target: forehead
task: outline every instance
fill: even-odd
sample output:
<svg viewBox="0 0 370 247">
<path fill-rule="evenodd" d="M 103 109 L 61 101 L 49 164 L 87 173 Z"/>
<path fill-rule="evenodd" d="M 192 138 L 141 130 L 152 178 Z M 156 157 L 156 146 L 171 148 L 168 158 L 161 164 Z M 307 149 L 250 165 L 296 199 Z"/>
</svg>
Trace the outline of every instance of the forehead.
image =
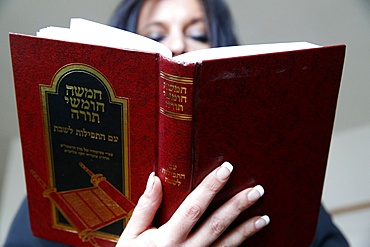
<svg viewBox="0 0 370 247">
<path fill-rule="evenodd" d="M 139 25 L 143 24 L 150 22 L 183 22 L 201 18 L 204 19 L 204 13 L 201 4 L 199 0 L 145 0 L 141 9 L 139 17 Z"/>
</svg>

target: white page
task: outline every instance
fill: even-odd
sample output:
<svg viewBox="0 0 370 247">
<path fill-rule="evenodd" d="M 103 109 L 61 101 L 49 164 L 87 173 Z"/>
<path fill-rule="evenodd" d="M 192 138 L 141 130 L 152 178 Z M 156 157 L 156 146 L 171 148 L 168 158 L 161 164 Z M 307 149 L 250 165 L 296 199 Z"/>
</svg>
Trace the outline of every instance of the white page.
<svg viewBox="0 0 370 247">
<path fill-rule="evenodd" d="M 116 28 L 102 24 L 80 18 L 72 18 L 70 24 L 70 28 L 52 27 L 44 28 L 37 32 L 37 36 L 45 38 L 55 39 L 104 46 L 122 49 L 128 49 L 161 54 L 166 57 L 171 58 L 173 53 L 166 47 L 160 43 L 143 36 Z M 174 60 L 180 62 L 191 63 L 214 59 L 234 57 L 269 53 L 313 48 L 321 46 L 306 42 L 289 42 L 287 43 L 261 44 L 212 48 L 199 50 L 186 53 L 174 57 Z"/>
<path fill-rule="evenodd" d="M 172 57 L 172 52 L 165 46 L 153 40 L 124 30 L 98 23 L 79 18 L 72 18 L 70 24 L 70 28 L 52 27 L 42 28 L 37 34 L 38 37 L 69 41 L 74 42 L 105 46 L 115 48 L 136 50 L 153 53 L 159 53 L 166 57 Z"/>
<path fill-rule="evenodd" d="M 183 62 L 197 62 L 221 58 L 225 58 L 243 56 L 261 54 L 272 53 L 277 52 L 297 50 L 321 47 L 321 46 L 306 42 L 291 42 L 287 43 L 278 43 L 266 44 L 248 45 L 236 46 L 213 48 L 209 49 L 205 49 L 194 51 L 179 55 L 174 57 L 175 60 Z"/>
</svg>

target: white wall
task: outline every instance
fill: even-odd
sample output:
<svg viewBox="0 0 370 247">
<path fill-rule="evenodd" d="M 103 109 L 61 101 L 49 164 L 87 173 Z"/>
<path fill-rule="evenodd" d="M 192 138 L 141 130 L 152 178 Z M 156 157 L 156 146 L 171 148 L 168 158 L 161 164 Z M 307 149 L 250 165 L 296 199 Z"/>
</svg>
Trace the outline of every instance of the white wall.
<svg viewBox="0 0 370 247">
<path fill-rule="evenodd" d="M 20 147 L 15 101 L 8 40 L 8 32 L 16 32 L 28 34 L 33 34 L 42 27 L 51 25 L 60 26 L 68 26 L 70 17 L 81 17 L 104 23 L 107 23 L 111 15 L 119 0 L 102 1 L 100 0 L 66 0 L 61 1 L 45 0 L 0 0 L 0 109 L 0 216 L 0 247 L 4 238 L 8 231 L 8 226 L 19 206 L 20 201 L 24 198 L 25 192 L 23 169 Z"/>
<path fill-rule="evenodd" d="M 296 0 L 250 0 L 246 1 L 234 0 L 228 0 L 231 4 L 232 9 L 237 17 L 238 32 L 243 43 L 262 43 L 303 40 L 324 45 L 339 43 L 347 44 L 346 62 L 338 107 L 336 123 L 336 130 L 338 131 L 370 124 L 370 99 L 369 95 L 370 89 L 369 79 L 370 75 L 370 0 L 332 0 L 318 1 Z"/>
</svg>

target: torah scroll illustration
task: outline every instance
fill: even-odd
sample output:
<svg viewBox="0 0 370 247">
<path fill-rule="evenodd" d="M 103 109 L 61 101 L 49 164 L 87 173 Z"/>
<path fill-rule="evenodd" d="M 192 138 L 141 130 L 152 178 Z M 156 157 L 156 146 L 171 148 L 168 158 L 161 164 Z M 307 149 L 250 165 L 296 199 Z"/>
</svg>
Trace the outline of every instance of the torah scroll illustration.
<svg viewBox="0 0 370 247">
<path fill-rule="evenodd" d="M 93 187 L 77 189 L 68 191 L 58 192 L 56 188 L 47 186 L 45 182 L 38 176 L 34 170 L 30 170 L 32 174 L 38 182 L 43 188 L 43 196 L 49 198 L 51 202 L 55 204 L 58 209 L 77 232 L 80 238 L 84 242 L 90 242 L 94 246 L 99 246 L 97 242 L 95 241 L 96 231 L 117 221 L 125 218 L 129 219 L 135 206 L 132 202 L 119 191 L 110 183 L 106 179 L 102 174 L 95 174 L 88 169 L 81 161 L 79 164 L 81 168 L 87 172 L 91 177 L 90 181 Z"/>
</svg>

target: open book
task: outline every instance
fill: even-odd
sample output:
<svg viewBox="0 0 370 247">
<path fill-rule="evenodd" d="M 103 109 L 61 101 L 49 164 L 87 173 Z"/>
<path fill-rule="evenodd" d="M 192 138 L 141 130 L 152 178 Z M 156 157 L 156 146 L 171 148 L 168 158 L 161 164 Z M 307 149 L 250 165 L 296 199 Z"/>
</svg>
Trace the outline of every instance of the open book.
<svg viewBox="0 0 370 247">
<path fill-rule="evenodd" d="M 99 45 L 121 49 L 130 49 L 149 52 L 158 53 L 168 58 L 172 58 L 172 52 L 165 46 L 155 41 L 137 34 L 133 33 L 109 26 L 80 18 L 72 18 L 70 24 L 70 28 L 56 27 L 52 26 L 41 29 L 36 33 L 38 37 L 48 38 L 73 42 L 77 42 L 95 45 Z M 173 57 L 176 61 L 185 62 L 199 62 L 203 60 L 209 60 L 222 58 L 243 56 L 277 52 L 288 51 L 312 48 L 320 46 L 307 42 L 291 42 L 287 43 L 281 43 L 237 46 L 205 49 L 190 52 Z"/>
<path fill-rule="evenodd" d="M 265 229 L 244 243 L 255 246 L 309 246 L 314 237 L 319 209 L 345 54 L 345 45 L 320 46 L 304 42 L 214 48 L 191 52 L 174 57 L 166 47 L 145 37 L 82 19 L 72 19 L 70 28 L 47 27 L 35 36 L 11 33 L 10 40 L 19 122 L 32 230 L 36 236 L 76 246 L 114 246 L 130 217 L 130 213 L 144 190 L 148 175 L 154 170 L 162 181 L 164 196 L 155 220 L 156 226 L 166 222 L 184 199 L 210 171 L 225 161 L 232 162 L 235 171 L 227 184 L 214 200 L 204 217 L 242 189 L 262 183 L 266 192 L 265 196 L 238 218 L 236 224 L 254 215 L 269 214 L 272 223 Z M 91 214 L 86 215 L 86 208 L 91 208 Z"/>
</svg>

